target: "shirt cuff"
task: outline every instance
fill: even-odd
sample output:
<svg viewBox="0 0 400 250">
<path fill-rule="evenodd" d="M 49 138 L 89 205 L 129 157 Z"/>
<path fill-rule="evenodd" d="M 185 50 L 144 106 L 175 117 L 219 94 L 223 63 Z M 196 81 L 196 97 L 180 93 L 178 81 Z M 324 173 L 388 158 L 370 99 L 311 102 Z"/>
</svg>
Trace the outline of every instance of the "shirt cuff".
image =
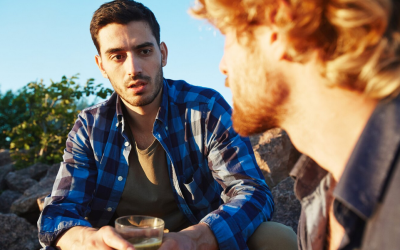
<svg viewBox="0 0 400 250">
<path fill-rule="evenodd" d="M 82 218 L 74 218 L 66 216 L 61 216 L 61 214 L 68 214 L 68 211 L 57 211 L 57 209 L 52 209 L 55 210 L 53 214 L 47 212 L 48 208 L 47 205 L 42 212 L 39 218 L 38 225 L 39 232 L 38 237 L 39 237 L 39 241 L 43 247 L 52 246 L 59 235 L 69 229 L 75 226 L 81 226 L 92 227 L 92 225 L 86 220 Z"/>
<path fill-rule="evenodd" d="M 231 215 L 224 211 L 220 210 L 209 214 L 203 218 L 200 222 L 208 225 L 214 234 L 217 240 L 220 250 L 247 250 L 248 248 L 246 243 L 243 237 L 241 230 Z"/>
</svg>

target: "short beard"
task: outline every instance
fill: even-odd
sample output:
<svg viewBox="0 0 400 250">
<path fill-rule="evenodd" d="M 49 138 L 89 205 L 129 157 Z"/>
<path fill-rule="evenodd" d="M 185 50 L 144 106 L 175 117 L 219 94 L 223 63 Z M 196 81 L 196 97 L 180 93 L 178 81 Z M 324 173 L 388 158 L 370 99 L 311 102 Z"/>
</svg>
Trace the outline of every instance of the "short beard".
<svg viewBox="0 0 400 250">
<path fill-rule="evenodd" d="M 163 70 L 161 66 L 154 80 L 156 89 L 152 94 L 152 95 L 145 99 L 139 100 L 133 104 L 131 105 L 139 107 L 144 106 L 145 106 L 153 102 L 160 92 L 162 88 L 163 84 Z"/>
<path fill-rule="evenodd" d="M 266 80 L 270 87 L 267 91 L 262 89 L 253 96 L 241 97 L 240 103 L 233 102 L 233 113 L 232 115 L 233 127 L 236 132 L 242 136 L 249 136 L 255 134 L 262 133 L 273 128 L 280 127 L 282 123 L 282 120 L 287 110 L 283 107 L 289 95 L 289 89 L 286 83 L 282 82 L 277 82 L 273 83 L 268 75 L 267 75 L 266 79 L 259 79 L 262 80 Z"/>
<path fill-rule="evenodd" d="M 135 107 L 142 107 L 148 105 L 153 102 L 160 92 L 162 88 L 163 84 L 163 70 L 161 64 L 158 72 L 154 80 L 155 86 L 155 90 L 151 95 L 146 98 L 143 98 L 138 100 L 134 102 L 130 102 L 130 101 L 123 98 L 123 95 L 119 95 L 125 102 Z M 132 80 L 144 80 L 150 82 L 151 78 L 147 76 L 139 75 L 137 75 L 132 78 Z"/>
</svg>

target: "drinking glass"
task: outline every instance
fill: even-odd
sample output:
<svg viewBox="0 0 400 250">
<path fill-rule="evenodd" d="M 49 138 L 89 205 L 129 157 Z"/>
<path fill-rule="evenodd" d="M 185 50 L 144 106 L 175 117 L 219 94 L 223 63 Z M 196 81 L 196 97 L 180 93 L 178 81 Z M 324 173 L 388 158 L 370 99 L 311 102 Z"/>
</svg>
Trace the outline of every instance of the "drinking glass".
<svg viewBox="0 0 400 250">
<path fill-rule="evenodd" d="M 161 218 L 139 215 L 131 215 L 117 218 L 115 222 L 115 229 L 121 236 L 132 244 L 133 244 L 136 250 L 157 250 L 160 246 L 163 238 L 164 222 Z"/>
</svg>

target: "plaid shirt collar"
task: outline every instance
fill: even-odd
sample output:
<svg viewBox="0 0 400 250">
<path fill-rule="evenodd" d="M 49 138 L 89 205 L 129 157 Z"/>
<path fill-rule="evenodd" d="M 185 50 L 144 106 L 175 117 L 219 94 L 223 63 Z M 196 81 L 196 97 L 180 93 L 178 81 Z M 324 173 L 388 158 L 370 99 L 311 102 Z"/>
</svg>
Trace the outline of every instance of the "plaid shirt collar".
<svg viewBox="0 0 400 250">
<path fill-rule="evenodd" d="M 158 113 L 156 117 L 156 120 L 160 120 L 163 124 L 167 124 L 168 104 L 168 92 L 167 90 L 168 86 L 165 78 L 163 78 L 163 85 L 161 90 L 162 92 L 162 98 Z M 123 103 L 121 99 L 118 94 L 115 91 L 107 102 L 116 102 L 116 113 L 118 121 L 118 124 L 120 124 L 124 125 L 124 121 L 122 107 Z"/>
</svg>

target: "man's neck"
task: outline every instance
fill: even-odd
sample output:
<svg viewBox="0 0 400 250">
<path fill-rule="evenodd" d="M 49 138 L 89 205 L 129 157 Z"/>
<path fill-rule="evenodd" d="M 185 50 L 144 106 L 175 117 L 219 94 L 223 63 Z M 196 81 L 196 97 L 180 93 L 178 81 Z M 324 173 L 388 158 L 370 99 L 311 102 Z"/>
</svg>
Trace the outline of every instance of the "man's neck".
<svg viewBox="0 0 400 250">
<path fill-rule="evenodd" d="M 304 68 L 301 73 L 310 74 L 303 77 L 306 81 L 292 85 L 291 97 L 288 106 L 290 111 L 282 126 L 288 133 L 293 143 L 298 150 L 314 159 L 320 166 L 331 172 L 336 181 L 339 181 L 349 158 L 368 120 L 376 106 L 377 101 L 365 97 L 361 94 L 357 92 L 335 87 L 333 88 L 328 87 L 323 78 L 318 74 L 309 69 L 304 72 Z"/>
<path fill-rule="evenodd" d="M 133 106 L 123 100 L 122 101 L 124 102 L 128 116 L 126 120 L 129 124 L 131 128 L 140 133 L 148 133 L 152 131 L 154 122 L 161 104 L 162 95 L 162 91 L 161 90 L 153 102 L 145 106 Z"/>
</svg>

